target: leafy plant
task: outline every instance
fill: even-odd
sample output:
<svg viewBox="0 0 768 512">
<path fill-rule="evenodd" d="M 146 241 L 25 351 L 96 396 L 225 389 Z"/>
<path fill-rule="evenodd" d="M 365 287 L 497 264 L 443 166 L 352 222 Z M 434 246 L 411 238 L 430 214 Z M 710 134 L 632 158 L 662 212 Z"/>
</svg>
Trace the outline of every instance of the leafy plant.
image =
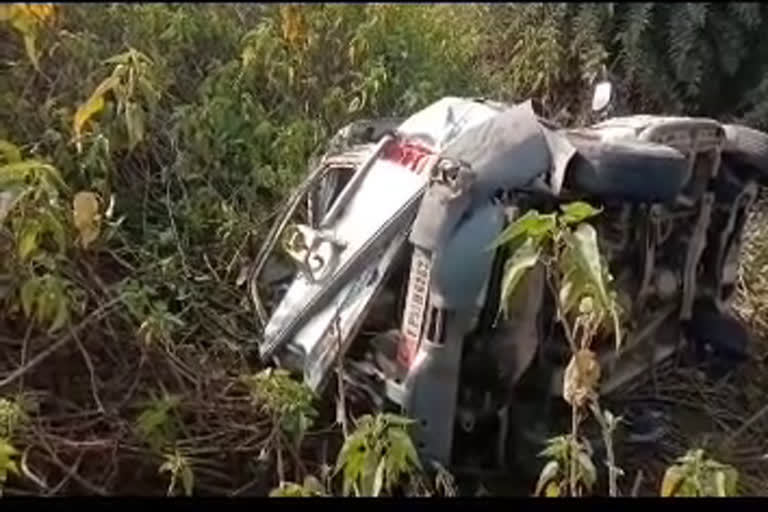
<svg viewBox="0 0 768 512">
<path fill-rule="evenodd" d="M 48 331 L 52 333 L 62 328 L 70 318 L 70 300 L 67 290 L 69 284 L 67 280 L 54 274 L 48 273 L 41 276 L 37 276 L 27 279 L 21 287 L 20 294 L 22 308 L 24 313 L 28 318 L 32 318 L 41 325 L 48 325 Z"/>
<path fill-rule="evenodd" d="M 611 495 L 616 495 L 616 478 L 620 473 L 613 458 L 611 433 L 615 427 L 614 417 L 599 410 L 597 392 L 601 371 L 596 355 L 590 348 L 600 329 L 613 331 L 615 346 L 619 348 L 621 337 L 619 310 L 615 293 L 610 288 L 612 278 L 600 252 L 596 230 L 585 221 L 601 212 L 587 203 L 577 202 L 562 206 L 559 213 L 541 214 L 534 210 L 529 211 L 514 222 L 500 234 L 493 247 L 508 244 L 512 250 L 512 254 L 506 263 L 501 292 L 501 313 L 506 314 L 507 305 L 521 279 L 536 265 L 544 265 L 549 286 L 555 297 L 556 311 L 572 353 L 564 372 L 563 397 L 572 407 L 571 436 L 553 439 L 545 454 L 555 458 L 544 468 L 535 494 L 561 495 L 564 489 L 556 480 L 564 470 L 572 496 L 594 485 L 594 468 L 590 471 L 584 468 L 591 464 L 580 445 L 577 436 L 581 410 L 588 405 L 601 426 L 608 451 Z"/>
<path fill-rule="evenodd" d="M 135 429 L 141 439 L 145 442 L 156 452 L 160 453 L 167 447 L 172 445 L 175 440 L 177 432 L 177 421 L 175 415 L 175 410 L 180 402 L 180 398 L 176 396 L 165 396 L 163 397 L 154 397 L 146 403 L 135 421 Z"/>
<path fill-rule="evenodd" d="M 180 481 L 183 489 L 186 496 L 192 496 L 194 485 L 194 474 L 188 459 L 177 449 L 171 453 L 164 454 L 165 462 L 159 467 L 159 473 L 170 473 L 170 480 L 167 495 L 171 496 L 175 494 L 176 487 Z"/>
<path fill-rule="evenodd" d="M 112 57 L 105 62 L 115 65 L 111 75 L 101 82 L 92 93 L 86 102 L 79 106 L 75 114 L 73 122 L 73 129 L 79 149 L 83 130 L 87 122 L 96 114 L 102 111 L 106 106 L 105 98 L 108 93 L 112 93 L 117 105 L 117 115 L 123 118 L 125 125 L 125 130 L 128 140 L 128 149 L 131 150 L 144 139 L 146 114 L 139 99 L 143 99 L 149 106 L 155 106 L 160 98 L 160 93 L 156 88 L 153 70 L 154 62 L 147 56 L 131 47 L 127 52 Z"/>
<path fill-rule="evenodd" d="M 18 459 L 19 453 L 15 446 L 13 441 L 19 427 L 28 420 L 27 412 L 25 409 L 26 404 L 23 397 L 20 396 L 15 399 L 0 398 L 0 496 L 10 473 L 18 476 L 19 472 Z"/>
<path fill-rule="evenodd" d="M 317 413 L 312 404 L 314 398 L 312 393 L 304 384 L 293 379 L 288 371 L 282 370 L 266 369 L 257 374 L 243 377 L 242 380 L 247 386 L 255 403 L 271 416 L 275 425 L 279 426 L 281 430 L 294 440 L 300 440 L 311 425 Z"/>
<path fill-rule="evenodd" d="M 502 313 L 507 311 L 507 302 L 526 273 L 537 264 L 542 263 L 546 266 L 548 275 L 558 291 L 558 312 L 563 321 L 569 316 L 582 317 L 587 314 L 592 317 L 590 324 L 596 328 L 608 322 L 614 334 L 615 343 L 618 349 L 621 338 L 619 314 L 620 310 L 613 293 L 609 289 L 612 278 L 601 256 L 595 229 L 585 221 L 601 212 L 585 202 L 576 202 L 561 207 L 561 213 L 542 214 L 531 209 L 505 229 L 493 244 L 492 248 L 507 244 L 512 248 L 512 254 L 506 263 L 502 286 Z M 569 341 L 574 341 L 569 329 Z M 583 341 L 592 341 L 590 336 Z M 581 348 L 588 348 L 587 342 Z"/>
<path fill-rule="evenodd" d="M 704 451 L 700 449 L 694 449 L 677 459 L 676 463 L 666 470 L 661 486 L 661 497 L 731 497 L 736 495 L 738 477 L 738 473 L 735 468 L 706 457 Z"/>
<path fill-rule="evenodd" d="M 327 496 L 325 489 L 318 479 L 308 474 L 301 485 L 293 482 L 281 482 L 280 486 L 272 490 L 269 495 L 271 497 L 318 497 Z"/>
<path fill-rule="evenodd" d="M 0 5 L 0 21 L 7 21 L 22 36 L 24 43 L 26 52 L 31 62 L 36 70 L 40 71 L 39 58 L 39 54 L 36 44 L 42 26 L 46 24 L 51 24 L 55 18 L 56 10 L 53 4 L 17 4 L 12 4 Z"/>
<path fill-rule="evenodd" d="M 584 491 L 591 492 L 597 480 L 597 473 L 591 458 L 591 451 L 588 445 L 578 441 L 572 436 L 563 435 L 553 438 L 547 441 L 548 446 L 540 453 L 540 457 L 545 457 L 549 459 L 541 471 L 535 490 L 537 496 L 543 495 L 547 497 L 559 497 L 568 495 L 568 490 L 573 478 L 578 486 Z M 571 464 L 575 461 L 576 476 L 571 476 Z"/>
<path fill-rule="evenodd" d="M 0 437 L 0 495 L 7 480 L 9 474 L 19 474 L 17 458 L 19 454 L 18 450 L 6 439 Z"/>
<path fill-rule="evenodd" d="M 337 458 L 336 472 L 343 472 L 343 495 L 379 496 L 382 491 L 389 492 L 404 477 L 421 470 L 421 465 L 407 429 L 414 421 L 392 414 L 378 414 L 374 416 L 366 415 L 359 419 L 354 430 L 347 438 Z"/>
</svg>

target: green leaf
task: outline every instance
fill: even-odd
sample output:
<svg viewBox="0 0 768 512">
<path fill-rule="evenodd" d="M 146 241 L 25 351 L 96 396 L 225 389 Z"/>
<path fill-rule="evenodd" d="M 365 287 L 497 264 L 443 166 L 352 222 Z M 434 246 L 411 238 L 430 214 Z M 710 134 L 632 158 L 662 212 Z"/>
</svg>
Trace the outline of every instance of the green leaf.
<svg viewBox="0 0 768 512">
<path fill-rule="evenodd" d="M 63 290 L 56 290 L 55 295 L 55 315 L 48 330 L 49 334 L 55 332 L 63 327 L 69 319 L 69 305 L 66 296 L 63 292 Z"/>
<path fill-rule="evenodd" d="M 547 485 L 553 480 L 555 479 L 559 472 L 560 468 L 559 461 L 553 460 L 546 464 L 540 473 L 536 486 L 534 495 L 539 496 Z"/>
<path fill-rule="evenodd" d="M 489 247 L 490 250 L 497 248 L 516 239 L 523 237 L 533 238 L 536 242 L 553 233 L 556 227 L 556 218 L 554 214 L 549 214 L 543 215 L 534 210 L 529 210 L 506 228 Z"/>
<path fill-rule="evenodd" d="M 597 209 L 587 203 L 578 201 L 576 202 L 570 203 L 560 207 L 563 213 L 559 218 L 567 225 L 572 225 L 577 224 L 602 212 L 602 209 Z"/>
<path fill-rule="evenodd" d="M 515 291 L 517 286 L 529 270 L 535 266 L 539 260 L 541 250 L 529 237 L 513 254 L 505 264 L 505 272 L 502 280 L 501 301 L 502 312 L 506 315 L 508 312 L 509 300 Z"/>
<path fill-rule="evenodd" d="M 39 278 L 33 278 L 25 281 L 20 290 L 20 294 L 22 309 L 27 319 L 31 316 L 36 298 L 36 296 L 39 286 Z"/>
<path fill-rule="evenodd" d="M 5 140 L 0 140 L 0 152 L 5 160 L 5 164 L 17 163 L 21 161 L 21 152 L 17 146 Z"/>
<path fill-rule="evenodd" d="M 734 467 L 728 467 L 721 472 L 724 476 L 724 495 L 728 497 L 732 497 L 737 495 L 738 476 L 738 472 Z"/>
<path fill-rule="evenodd" d="M 64 226 L 60 221 L 50 210 L 46 210 L 44 215 L 41 218 L 41 226 L 44 231 L 51 234 L 55 242 L 60 253 L 65 251 L 67 246 L 66 233 Z"/>
<path fill-rule="evenodd" d="M 132 150 L 144 139 L 144 123 L 143 112 L 141 108 L 136 102 L 128 101 L 125 107 L 125 118 L 126 126 L 129 142 L 129 149 Z"/>
<path fill-rule="evenodd" d="M 620 345 L 621 335 L 617 308 L 612 296 L 608 292 L 605 277 L 607 273 L 602 261 L 597 240 L 597 233 L 591 225 L 584 223 L 578 226 L 573 232 L 563 231 L 563 236 L 568 246 L 561 263 L 563 273 L 567 279 L 574 283 L 578 283 L 580 289 L 587 292 L 598 302 L 602 312 L 610 317 L 613 323 L 613 327 L 617 349 Z M 577 295 L 571 295 L 571 303 L 580 301 L 582 297 Z"/>
<path fill-rule="evenodd" d="M 181 468 L 181 479 L 185 494 L 188 496 L 191 496 L 193 492 L 194 482 L 194 475 L 192 471 L 191 467 L 187 461 L 185 460 Z"/>
<path fill-rule="evenodd" d="M 412 425 L 416 422 L 412 419 L 396 414 L 386 413 L 382 415 L 382 420 L 391 425 L 405 427 Z"/>
<path fill-rule="evenodd" d="M 36 31 L 30 31 L 23 34 L 23 39 L 25 47 L 26 52 L 35 70 L 39 72 L 40 70 L 38 55 L 36 44 L 37 36 Z"/>
<path fill-rule="evenodd" d="M 386 458 L 381 458 L 378 465 L 374 476 L 372 490 L 372 496 L 377 497 L 379 496 L 383 487 L 386 461 Z"/>
<path fill-rule="evenodd" d="M 581 472 L 583 481 L 587 488 L 591 490 L 597 480 L 597 471 L 591 459 L 587 453 L 582 451 L 577 454 L 577 459 L 582 471 Z"/>
<path fill-rule="evenodd" d="M 411 464 L 418 469 L 422 468 L 421 463 L 411 437 L 404 431 L 397 428 L 388 430 L 388 434 L 391 444 L 403 450 L 406 462 Z"/>
<path fill-rule="evenodd" d="M 18 251 L 19 257 L 22 261 L 26 261 L 30 255 L 38 249 L 38 237 L 42 230 L 42 228 L 39 222 L 33 219 L 24 223 L 19 235 L 18 246 Z"/>
<path fill-rule="evenodd" d="M 362 460 L 362 466 L 359 478 L 361 490 L 362 494 L 367 497 L 374 496 L 373 492 L 374 486 L 374 481 L 378 466 L 378 459 L 376 451 L 372 450 L 367 450 Z"/>
</svg>

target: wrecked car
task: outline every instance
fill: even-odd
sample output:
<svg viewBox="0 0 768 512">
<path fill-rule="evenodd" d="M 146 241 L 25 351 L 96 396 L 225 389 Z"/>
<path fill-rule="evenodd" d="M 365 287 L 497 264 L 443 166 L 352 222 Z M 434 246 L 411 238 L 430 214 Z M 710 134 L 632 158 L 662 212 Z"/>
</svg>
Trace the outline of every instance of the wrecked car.
<svg viewBox="0 0 768 512">
<path fill-rule="evenodd" d="M 768 135 L 742 126 L 721 124 L 714 119 L 641 115 L 609 118 L 585 128 L 562 128 L 536 114 L 530 101 L 512 106 L 483 99 L 446 97 L 405 119 L 362 121 L 342 128 L 300 186 L 286 200 L 254 263 L 250 281 L 251 297 L 264 333 L 257 347 L 263 360 L 297 371 L 315 392 L 331 381 L 342 358 L 345 389 L 376 409 L 398 408 L 418 422 L 414 435 L 420 455 L 447 465 L 455 461 L 458 435 L 479 435 L 502 465 L 511 424 L 525 430 L 520 385 L 534 375 L 534 409 L 547 416 L 544 396 L 560 397 L 570 352 L 561 332 L 554 327 L 552 299 L 541 272 L 526 280 L 526 291 L 507 317 L 498 316 L 501 281 L 508 252 L 504 247 L 488 250 L 504 228 L 528 210 L 549 211 L 579 199 L 602 209 L 593 222 L 623 308 L 628 312 L 621 349 L 608 342 L 597 351 L 603 369 L 600 394 L 608 394 L 686 348 L 738 362 L 745 358 L 749 334 L 727 311 L 736 286 L 741 233 L 762 179 L 768 178 Z M 592 107 L 604 111 L 607 88 L 603 83 Z M 280 272 L 277 261 L 287 256 L 292 264 Z M 493 433 L 478 426 L 490 417 Z"/>
</svg>

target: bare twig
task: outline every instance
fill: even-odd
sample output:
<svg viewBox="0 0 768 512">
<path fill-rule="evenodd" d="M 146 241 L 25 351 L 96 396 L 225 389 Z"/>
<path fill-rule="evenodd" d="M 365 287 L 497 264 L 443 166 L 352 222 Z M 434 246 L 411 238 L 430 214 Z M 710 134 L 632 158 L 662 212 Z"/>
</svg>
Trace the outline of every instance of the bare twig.
<svg viewBox="0 0 768 512">
<path fill-rule="evenodd" d="M 98 393 L 95 373 L 94 368 L 89 355 L 79 338 L 70 325 L 69 329 L 70 335 L 75 341 L 87 367 L 89 374 L 92 395 L 95 403 L 98 408 L 99 412 L 105 412 L 105 409 L 99 397 Z"/>
</svg>

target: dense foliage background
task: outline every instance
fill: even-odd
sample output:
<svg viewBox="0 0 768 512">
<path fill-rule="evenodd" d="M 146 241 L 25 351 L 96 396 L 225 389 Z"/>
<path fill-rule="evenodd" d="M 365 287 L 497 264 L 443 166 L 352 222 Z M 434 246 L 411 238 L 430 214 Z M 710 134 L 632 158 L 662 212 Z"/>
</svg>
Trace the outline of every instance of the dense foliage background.
<svg viewBox="0 0 768 512">
<path fill-rule="evenodd" d="M 0 185 L 28 191 L 13 203 L 0 196 L 0 334 L 4 421 L 9 425 L 0 444 L 0 480 L 11 473 L 8 492 L 85 493 L 165 492 L 179 489 L 218 493 L 264 491 L 277 483 L 264 450 L 286 451 L 283 470 L 301 478 L 326 463 L 327 444 L 339 441 L 331 434 L 302 444 L 307 456 L 274 425 L 281 408 L 271 408 L 242 378 L 257 370 L 244 349 L 257 335 L 241 278 L 276 204 L 305 171 L 307 161 L 343 124 L 360 117 L 406 115 L 445 95 L 484 95 L 507 101 L 535 98 L 542 113 L 568 125 L 583 120 L 592 85 L 605 67 L 618 87 L 622 107 L 629 112 L 707 115 L 767 128 L 768 110 L 768 8 L 760 3 L 609 4 L 389 5 L 125 4 L 0 7 Z"/>
</svg>

